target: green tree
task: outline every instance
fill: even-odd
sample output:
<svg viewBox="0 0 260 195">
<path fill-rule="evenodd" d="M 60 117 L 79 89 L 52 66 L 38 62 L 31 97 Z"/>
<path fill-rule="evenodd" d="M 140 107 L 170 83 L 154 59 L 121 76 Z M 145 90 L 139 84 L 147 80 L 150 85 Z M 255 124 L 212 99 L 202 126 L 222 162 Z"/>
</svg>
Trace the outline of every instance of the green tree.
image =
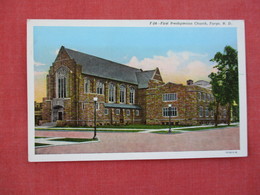
<svg viewBox="0 0 260 195">
<path fill-rule="evenodd" d="M 229 126 L 231 119 L 231 109 L 233 105 L 238 104 L 239 99 L 238 86 L 238 66 L 237 51 L 230 46 L 226 46 L 223 53 L 219 52 L 216 53 L 214 57 L 214 58 L 210 60 L 217 63 L 217 65 L 213 67 L 216 68 L 218 72 L 212 72 L 209 76 L 210 79 L 211 77 L 212 92 L 215 98 L 215 123 L 217 126 L 218 122 L 219 108 L 220 105 L 228 107 L 227 108 L 227 122 Z"/>
</svg>

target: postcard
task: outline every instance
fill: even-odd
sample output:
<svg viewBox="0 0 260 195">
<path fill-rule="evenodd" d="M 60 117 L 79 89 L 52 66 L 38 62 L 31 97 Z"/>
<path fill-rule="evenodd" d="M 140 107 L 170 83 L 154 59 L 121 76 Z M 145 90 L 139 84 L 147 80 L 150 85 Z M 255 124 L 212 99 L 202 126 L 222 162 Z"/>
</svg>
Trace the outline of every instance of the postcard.
<svg viewBox="0 0 260 195">
<path fill-rule="evenodd" d="M 28 157 L 30 162 L 63 161 L 133 160 L 198 158 L 247 157 L 247 126 L 245 40 L 244 21 L 240 20 L 27 20 L 28 121 Z"/>
</svg>

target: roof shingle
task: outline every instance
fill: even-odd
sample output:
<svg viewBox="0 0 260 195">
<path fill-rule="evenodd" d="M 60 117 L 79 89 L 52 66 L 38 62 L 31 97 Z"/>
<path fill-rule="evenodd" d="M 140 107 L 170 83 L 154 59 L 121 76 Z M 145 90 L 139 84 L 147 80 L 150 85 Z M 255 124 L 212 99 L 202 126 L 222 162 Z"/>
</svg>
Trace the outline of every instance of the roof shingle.
<svg viewBox="0 0 260 195">
<path fill-rule="evenodd" d="M 94 56 L 77 51 L 73 50 L 63 47 L 71 58 L 75 60 L 78 65 L 79 63 L 82 67 L 82 73 L 85 74 L 99 77 L 114 80 L 133 84 L 138 85 L 138 88 L 146 88 L 148 87 L 148 83 L 153 77 L 155 70 L 143 71 L 140 69 L 135 68 L 125 65 L 108 60 L 104 59 Z"/>
</svg>

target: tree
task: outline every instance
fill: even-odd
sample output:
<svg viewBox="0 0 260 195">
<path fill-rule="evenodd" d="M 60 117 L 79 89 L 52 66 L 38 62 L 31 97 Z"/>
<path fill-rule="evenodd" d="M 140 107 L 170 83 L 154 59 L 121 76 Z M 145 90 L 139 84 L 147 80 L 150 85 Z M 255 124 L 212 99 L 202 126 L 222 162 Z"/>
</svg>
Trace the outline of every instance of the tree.
<svg viewBox="0 0 260 195">
<path fill-rule="evenodd" d="M 217 63 L 217 65 L 213 67 L 216 68 L 218 72 L 214 73 L 212 72 L 209 76 L 209 78 L 211 78 L 210 84 L 212 85 L 212 92 L 215 98 L 216 109 L 215 116 L 215 124 L 217 125 L 218 122 L 219 108 L 220 105 L 225 106 L 227 106 L 227 121 L 228 125 L 230 124 L 231 116 L 231 108 L 234 104 L 238 104 L 239 99 L 238 86 L 238 66 L 237 51 L 230 46 L 226 46 L 223 53 L 219 52 L 216 53 L 213 59 L 209 60 Z"/>
</svg>

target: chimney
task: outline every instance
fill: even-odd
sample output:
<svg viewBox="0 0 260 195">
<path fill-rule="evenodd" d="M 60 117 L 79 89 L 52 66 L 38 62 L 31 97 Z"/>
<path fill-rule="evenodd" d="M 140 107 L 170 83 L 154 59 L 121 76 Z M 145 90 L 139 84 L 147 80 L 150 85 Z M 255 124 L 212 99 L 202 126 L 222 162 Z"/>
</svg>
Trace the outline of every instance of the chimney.
<svg viewBox="0 0 260 195">
<path fill-rule="evenodd" d="M 193 85 L 193 80 L 187 80 L 187 85 Z"/>
</svg>

